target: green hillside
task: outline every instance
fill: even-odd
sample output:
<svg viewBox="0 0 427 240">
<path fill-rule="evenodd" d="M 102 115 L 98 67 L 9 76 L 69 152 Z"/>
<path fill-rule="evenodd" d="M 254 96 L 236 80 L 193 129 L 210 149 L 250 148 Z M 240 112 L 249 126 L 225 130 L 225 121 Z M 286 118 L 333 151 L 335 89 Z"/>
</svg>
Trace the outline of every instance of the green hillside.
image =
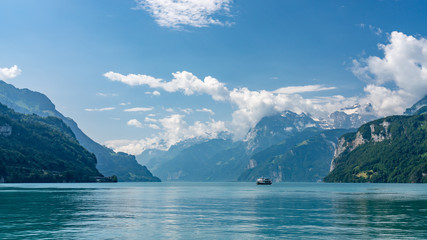
<svg viewBox="0 0 427 240">
<path fill-rule="evenodd" d="M 323 180 L 327 182 L 370 182 L 393 183 L 427 183 L 427 114 L 409 116 L 391 116 L 368 123 L 360 127 L 357 133 L 353 133 L 347 134 L 342 137 L 338 147 L 339 154 L 334 158 L 332 165 L 333 171 Z"/>
<path fill-rule="evenodd" d="M 95 142 L 84 133 L 81 130 L 73 120 L 64 116 L 56 110 L 55 105 L 44 94 L 26 89 L 20 89 L 16 88 L 12 85 L 0 80 L 0 103 L 4 104 L 17 112 L 28 114 L 36 114 L 40 116 L 53 116 L 62 119 L 65 123 L 72 131 L 81 145 L 96 156 L 98 162 L 97 165 L 97 169 L 106 176 L 116 175 L 119 181 L 150 181 L 157 182 L 161 180 L 153 175 L 146 167 L 141 165 L 136 161 L 135 156 L 122 153 L 116 153 L 112 150 Z"/>
<path fill-rule="evenodd" d="M 40 117 L 36 115 L 28 115 L 16 113 L 0 103 L 0 180 L 6 182 L 92 182 L 96 180 L 96 177 L 103 177 L 96 168 L 96 157 L 79 144 L 70 128 L 60 119 L 53 117 Z"/>
</svg>

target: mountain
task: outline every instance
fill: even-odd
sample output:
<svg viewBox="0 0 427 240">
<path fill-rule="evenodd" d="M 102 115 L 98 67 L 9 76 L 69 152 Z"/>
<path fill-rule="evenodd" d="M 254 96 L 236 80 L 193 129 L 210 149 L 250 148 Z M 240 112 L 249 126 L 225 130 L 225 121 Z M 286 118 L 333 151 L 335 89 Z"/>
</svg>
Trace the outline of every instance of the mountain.
<svg viewBox="0 0 427 240">
<path fill-rule="evenodd" d="M 228 139 L 227 140 L 221 139 L 208 140 L 208 141 L 196 144 L 183 150 L 178 154 L 176 156 L 160 165 L 154 172 L 157 175 L 163 179 L 170 181 L 207 181 L 211 180 L 212 172 L 218 165 L 216 164 L 216 160 L 212 159 L 214 156 L 223 151 L 233 148 L 232 140 Z"/>
<path fill-rule="evenodd" d="M 333 153 L 339 137 L 350 130 L 328 130 L 322 129 L 322 124 L 304 113 L 298 114 L 288 111 L 265 117 L 259 121 L 255 127 L 249 130 L 246 138 L 242 141 L 233 142 L 230 136 L 219 139 L 204 140 L 196 139 L 185 141 L 171 147 L 168 151 L 148 150 L 137 158 L 141 161 L 145 161 L 155 174 L 165 180 L 175 181 L 252 181 L 261 175 L 271 177 L 276 181 L 318 181 L 328 174 Z M 278 170 L 290 168 L 291 164 L 302 166 L 292 171 L 280 171 Z"/>
<path fill-rule="evenodd" d="M 40 117 L 36 115 L 29 115 L 17 113 L 0 103 L 0 182 L 93 182 L 98 178 L 103 177 L 96 168 L 96 158 L 93 154 L 89 152 L 78 143 L 73 132 L 62 120 L 55 117 Z"/>
<path fill-rule="evenodd" d="M 152 170 L 150 171 L 155 171 L 160 166 L 171 159 L 175 157 L 179 154 L 185 149 L 197 144 L 207 141 L 206 139 L 193 138 L 189 139 L 179 142 L 172 146 L 167 150 L 153 149 L 149 149 L 145 150 L 141 155 L 136 156 L 137 161 L 142 164 L 144 164 Z"/>
<path fill-rule="evenodd" d="M 343 108 L 330 114 L 327 119 L 322 119 L 321 124 L 322 128 L 327 129 L 347 129 L 358 128 L 363 124 L 373 120 L 378 119 L 373 112 L 373 108 L 371 104 L 361 105 L 356 103 L 355 105 L 348 107 Z"/>
<path fill-rule="evenodd" d="M 254 181 L 261 176 L 267 176 L 277 182 L 289 181 L 306 182 L 312 182 L 321 181 L 329 172 L 331 160 L 333 156 L 336 144 L 341 135 L 350 131 L 345 129 L 331 130 L 324 130 L 312 128 L 304 131 L 296 135 L 253 155 L 250 161 L 252 166 L 242 173 L 238 179 L 240 181 Z"/>
<path fill-rule="evenodd" d="M 380 119 L 370 122 L 361 126 L 356 133 L 350 133 L 341 137 L 331 165 L 331 171 L 324 181 L 329 182 L 371 182 L 394 183 L 418 183 L 422 182 L 427 183 L 427 114 L 409 116 L 393 116 Z"/>
<path fill-rule="evenodd" d="M 307 128 L 320 128 L 319 123 L 314 120 L 309 116 L 304 113 L 299 114 L 289 111 L 282 112 L 283 113 L 262 118 L 256 125 L 254 128 L 250 129 L 244 141 L 246 142 L 248 153 L 254 153 L 258 152 L 287 138 L 291 137 Z"/>
<path fill-rule="evenodd" d="M 419 115 L 425 112 L 427 112 L 427 94 L 426 96 L 413 105 L 411 108 L 406 109 L 404 115 Z"/>
<path fill-rule="evenodd" d="M 57 111 L 54 104 L 43 94 L 26 89 L 16 89 L 13 85 L 0 81 L 0 102 L 20 113 L 31 114 L 36 114 L 40 116 L 54 116 L 63 120 L 71 129 L 75 135 L 79 143 L 89 151 L 95 154 L 98 161 L 97 167 L 100 172 L 106 176 L 115 175 L 117 176 L 119 181 L 160 181 L 160 179 L 153 176 L 147 168 L 138 164 L 134 156 L 123 153 L 116 153 L 112 150 L 97 143 L 91 139 L 81 131 L 76 123 L 71 118 L 67 118 Z"/>
</svg>

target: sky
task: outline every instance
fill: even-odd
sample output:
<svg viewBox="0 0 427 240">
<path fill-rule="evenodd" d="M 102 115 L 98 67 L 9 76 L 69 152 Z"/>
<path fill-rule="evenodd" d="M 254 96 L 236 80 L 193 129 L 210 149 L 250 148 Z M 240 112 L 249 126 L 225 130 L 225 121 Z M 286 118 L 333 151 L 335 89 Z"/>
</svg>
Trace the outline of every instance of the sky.
<svg viewBox="0 0 427 240">
<path fill-rule="evenodd" d="M 122 0 L 0 0 L 0 79 L 21 88 L 42 92 L 50 98 L 60 112 L 76 121 L 81 129 L 91 138 L 116 150 L 136 154 L 150 148 L 166 149 L 177 142 L 190 138 L 214 138 L 224 132 L 231 133 L 235 140 L 244 139 L 247 131 L 263 117 L 289 110 L 298 113 L 304 112 L 318 118 L 327 118 L 329 113 L 356 104 L 371 104 L 378 117 L 399 114 L 427 94 L 427 1 L 369 0 L 324 1 L 310 0 Z"/>
</svg>

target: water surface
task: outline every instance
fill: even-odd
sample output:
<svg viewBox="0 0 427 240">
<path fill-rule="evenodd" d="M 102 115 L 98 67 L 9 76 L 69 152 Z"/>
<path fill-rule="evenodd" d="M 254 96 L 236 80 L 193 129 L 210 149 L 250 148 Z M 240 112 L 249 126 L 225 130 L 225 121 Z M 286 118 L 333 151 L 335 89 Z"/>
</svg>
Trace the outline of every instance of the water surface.
<svg viewBox="0 0 427 240">
<path fill-rule="evenodd" d="M 315 183 L 276 183 L 270 186 L 258 186 L 253 183 L 162 183 L 102 183 L 80 184 L 0 184 L 0 239 L 275 239 L 279 238 L 300 239 L 427 239 L 427 185 L 417 184 L 337 184 Z"/>
</svg>

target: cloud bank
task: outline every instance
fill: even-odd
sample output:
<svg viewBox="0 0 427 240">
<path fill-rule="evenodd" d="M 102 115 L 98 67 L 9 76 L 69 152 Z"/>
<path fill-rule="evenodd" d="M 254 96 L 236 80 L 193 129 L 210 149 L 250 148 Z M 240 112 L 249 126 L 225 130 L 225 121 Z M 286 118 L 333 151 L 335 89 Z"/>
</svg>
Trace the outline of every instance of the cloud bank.
<svg viewBox="0 0 427 240">
<path fill-rule="evenodd" d="M 406 108 L 411 106 L 415 102 L 423 97 L 427 95 L 427 39 L 423 38 L 416 38 L 412 36 L 405 35 L 404 33 L 393 31 L 389 37 L 389 42 L 387 45 L 379 44 L 379 48 L 384 52 L 384 57 L 371 56 L 367 58 L 353 61 L 354 65 L 352 70 L 355 75 L 369 84 L 363 89 L 366 93 L 366 97 L 361 100 L 362 101 L 371 103 L 379 116 L 384 116 L 396 114 L 402 114 Z"/>
<path fill-rule="evenodd" d="M 19 66 L 15 65 L 9 68 L 0 68 L 0 80 L 2 80 L 11 79 L 16 77 L 21 74 L 22 70 L 17 67 Z"/>
<path fill-rule="evenodd" d="M 230 11 L 232 0 L 136 0 L 137 6 L 135 9 L 142 9 L 147 11 L 154 17 L 156 22 L 161 26 L 176 29 L 180 29 L 184 26 L 189 26 L 201 28 L 202 27 L 206 27 L 210 25 L 221 25 L 219 26 L 229 25 L 229 23 L 218 19 L 218 15 L 227 15 Z"/>
<path fill-rule="evenodd" d="M 165 150 L 177 143 L 186 139 L 199 138 L 208 139 L 217 138 L 221 132 L 226 132 L 229 130 L 225 127 L 225 123 L 221 121 L 216 121 L 212 120 L 204 123 L 197 121 L 194 124 L 190 125 L 184 120 L 185 115 L 173 114 L 167 117 L 157 120 L 145 118 L 146 122 L 154 122 L 159 123 L 161 127 L 152 123 L 148 125 L 150 127 L 154 129 L 162 129 L 163 131 L 155 137 L 138 140 L 114 140 L 105 142 L 106 146 L 118 151 L 125 152 L 131 154 L 138 155 L 147 149 L 160 149 Z M 141 123 L 135 119 L 128 121 L 128 125 L 139 127 L 143 127 Z"/>
<path fill-rule="evenodd" d="M 199 122 L 189 125 L 183 120 L 183 115 L 173 114 L 169 117 L 160 120 L 147 118 L 146 121 L 160 128 L 161 132 L 158 137 L 126 142 L 122 140 L 108 142 L 110 147 L 118 151 L 125 151 L 129 153 L 140 154 L 144 149 L 153 148 L 159 148 L 163 149 L 185 139 L 196 137 L 212 137 L 224 131 L 228 131 L 232 133 L 235 139 L 243 139 L 250 128 L 256 125 L 263 117 L 288 110 L 298 113 L 304 112 L 316 117 L 327 118 L 329 114 L 342 108 L 354 105 L 355 103 L 366 104 L 370 103 L 378 117 L 403 113 L 405 109 L 427 94 L 427 40 L 423 38 L 417 38 L 398 32 L 392 32 L 389 36 L 389 42 L 385 44 L 379 44 L 379 48 L 385 53 L 383 57 L 372 56 L 364 59 L 354 60 L 352 71 L 355 75 L 367 83 L 364 89 L 365 96 L 344 97 L 339 95 L 309 99 L 303 97 L 298 93 L 325 91 L 332 90 L 337 88 L 320 85 L 294 86 L 280 88 L 274 91 L 260 90 L 251 90 L 244 87 L 240 88 L 228 89 L 225 84 L 210 76 L 200 79 L 191 73 L 186 71 L 173 73 L 173 78 L 170 82 L 149 76 L 131 74 L 127 75 L 111 72 L 105 73 L 104 76 L 113 81 L 118 81 L 131 86 L 146 86 L 170 92 L 181 92 L 186 96 L 205 94 L 211 96 L 213 100 L 228 103 L 234 108 L 230 122 L 214 121 L 203 123 Z M 195 111 L 212 113 L 206 107 Z"/>
</svg>

